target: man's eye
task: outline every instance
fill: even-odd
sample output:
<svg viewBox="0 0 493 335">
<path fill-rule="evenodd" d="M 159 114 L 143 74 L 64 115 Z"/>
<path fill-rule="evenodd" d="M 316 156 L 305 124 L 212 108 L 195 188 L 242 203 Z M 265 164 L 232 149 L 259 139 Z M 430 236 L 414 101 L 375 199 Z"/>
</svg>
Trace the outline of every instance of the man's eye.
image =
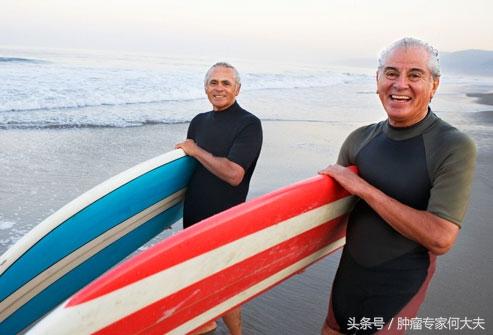
<svg viewBox="0 0 493 335">
<path fill-rule="evenodd" d="M 385 72 L 385 74 L 386 78 L 390 79 L 394 79 L 398 77 L 398 73 L 394 71 L 389 71 Z"/>
<path fill-rule="evenodd" d="M 413 81 L 419 80 L 422 77 L 421 73 L 410 73 L 409 75 L 409 79 Z"/>
</svg>

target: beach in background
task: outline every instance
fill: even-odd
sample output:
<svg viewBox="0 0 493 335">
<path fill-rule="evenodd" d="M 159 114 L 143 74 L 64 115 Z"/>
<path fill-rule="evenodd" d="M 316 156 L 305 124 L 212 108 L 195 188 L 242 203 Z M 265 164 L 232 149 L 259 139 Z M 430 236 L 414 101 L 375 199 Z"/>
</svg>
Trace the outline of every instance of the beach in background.
<svg viewBox="0 0 493 335">
<path fill-rule="evenodd" d="M 184 138 L 190 120 L 195 114 L 211 109 L 203 94 L 203 74 L 215 60 L 147 55 L 30 49 L 0 49 L 0 201 L 0 254 L 42 220 L 74 198 L 112 176 L 136 164 L 173 149 L 175 144 Z M 251 184 L 249 199 L 314 175 L 327 164 L 335 162 L 340 146 L 348 133 L 357 127 L 384 119 L 385 115 L 375 92 L 374 68 L 305 64 L 256 62 L 238 59 L 230 61 L 237 66 L 242 76 L 242 90 L 238 100 L 241 105 L 261 118 L 264 132 L 264 146 Z M 493 192 L 493 107 L 492 103 L 493 81 L 491 77 L 443 74 L 439 90 L 432 103 L 433 110 L 440 116 L 471 136 L 478 146 L 478 161 L 469 211 L 456 244 L 452 251 L 438 259 L 438 269 L 419 317 L 485 319 L 488 334 L 493 318 L 489 296 L 493 288 L 490 277 L 492 256 L 490 238 L 493 234 L 491 201 Z M 330 286 L 338 263 L 339 253 L 335 253 L 245 305 L 243 319 L 246 334 L 318 334 L 326 313 Z M 178 222 L 173 229 L 162 234 L 162 239 L 182 228 Z M 221 322 L 217 334 L 227 334 Z M 413 333 L 425 334 L 424 330 Z"/>
</svg>

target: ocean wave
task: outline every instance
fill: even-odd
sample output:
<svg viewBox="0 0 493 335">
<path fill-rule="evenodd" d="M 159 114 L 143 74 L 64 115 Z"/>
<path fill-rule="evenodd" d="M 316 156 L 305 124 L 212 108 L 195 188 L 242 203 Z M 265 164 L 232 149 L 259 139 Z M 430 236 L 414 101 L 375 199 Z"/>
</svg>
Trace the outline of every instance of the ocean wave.
<svg viewBox="0 0 493 335">
<path fill-rule="evenodd" d="M 35 99 L 31 98 L 27 98 L 20 101 L 11 101 L 6 97 L 0 100 L 4 104 L 0 104 L 0 113 L 9 113 L 14 112 L 18 113 L 41 112 L 45 112 L 103 107 L 116 107 L 156 105 L 168 103 L 191 102 L 205 99 L 205 95 L 199 90 L 195 90 L 191 92 L 186 92 L 176 89 L 175 92 L 168 92 L 169 97 L 161 99 L 152 99 L 156 97 L 150 97 L 140 100 L 138 96 L 129 96 L 125 95 L 119 96 L 113 91 L 107 92 L 106 96 L 101 97 L 101 94 L 88 95 L 84 97 L 81 96 L 75 97 L 71 95 L 54 98 L 46 96 Z M 309 83 L 297 81 L 278 83 L 274 83 L 254 84 L 249 87 L 243 87 L 241 92 L 278 91 L 283 91 L 295 89 L 320 89 L 333 87 L 334 85 L 351 84 L 351 81 L 343 80 L 324 82 L 324 81 Z M 368 94 L 373 92 L 356 92 L 359 94 Z M 148 95 L 159 95 L 157 93 Z"/>
<path fill-rule="evenodd" d="M 244 87 L 248 87 L 248 90 L 275 89 L 311 88 L 321 88 L 330 87 L 336 85 L 352 83 L 359 80 L 366 80 L 371 77 L 366 75 L 350 73 L 341 73 L 330 71 L 318 71 L 310 73 L 306 73 L 301 71 L 286 71 L 278 73 L 247 73 L 243 76 L 245 83 Z"/>
<path fill-rule="evenodd" d="M 176 120 L 151 120 L 137 121 L 127 120 L 125 121 L 113 121 L 96 123 L 91 121 L 85 122 L 79 122 L 69 123 L 48 121 L 38 122 L 18 122 L 0 123 L 0 129 L 4 130 L 21 129 L 84 129 L 88 128 L 92 129 L 101 128 L 127 128 L 147 126 L 167 124 L 184 124 L 190 121 Z"/>
<path fill-rule="evenodd" d="M 16 57 L 0 57 L 0 63 L 29 63 L 33 64 L 48 63 L 48 62 L 43 60 L 26 58 Z"/>
<path fill-rule="evenodd" d="M 18 109 L 14 108 L 10 109 L 0 109 L 0 113 L 7 113 L 14 112 L 18 113 L 41 112 L 48 112 L 55 111 L 72 110 L 88 108 L 109 107 L 120 107 L 127 106 L 144 105 L 142 106 L 148 105 L 168 103 L 177 102 L 185 102 L 201 100 L 204 98 L 195 98 L 173 99 L 167 99 L 146 101 L 120 102 L 111 103 L 109 102 L 96 103 L 92 104 L 91 103 L 81 104 L 71 104 L 56 106 L 41 106 L 32 108 Z"/>
<path fill-rule="evenodd" d="M 70 123 L 52 122 L 22 122 L 0 123 L 0 130 L 29 129 L 87 129 L 110 128 L 127 128 L 160 125 L 169 125 L 186 124 L 191 120 L 150 120 L 138 121 L 126 120 L 128 121 L 112 122 L 103 122 L 99 123 L 91 122 Z M 299 122 L 308 123 L 329 123 L 333 124 L 343 122 L 341 121 L 333 121 L 317 119 L 292 119 L 288 118 L 284 119 L 280 118 L 261 118 L 262 122 L 280 122 L 295 123 Z"/>
</svg>

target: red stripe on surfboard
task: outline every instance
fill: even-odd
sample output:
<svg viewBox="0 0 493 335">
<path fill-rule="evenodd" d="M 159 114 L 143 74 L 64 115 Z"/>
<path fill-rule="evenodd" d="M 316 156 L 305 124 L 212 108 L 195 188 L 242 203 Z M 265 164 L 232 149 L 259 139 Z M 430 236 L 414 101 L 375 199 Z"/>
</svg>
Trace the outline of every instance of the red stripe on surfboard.
<svg viewBox="0 0 493 335">
<path fill-rule="evenodd" d="M 346 191 L 331 178 L 326 176 L 316 176 L 281 189 L 234 207 L 207 219 L 166 239 L 118 266 L 81 290 L 69 300 L 66 306 L 73 306 L 91 300 L 128 285 L 197 256 L 273 225 L 349 195 Z M 186 243 L 192 239 L 194 243 Z"/>
<path fill-rule="evenodd" d="M 345 216 L 321 225 L 288 240 L 200 281 L 144 308 L 114 323 L 95 333 L 99 335 L 128 333 L 163 334 L 168 332 L 254 285 L 298 261 L 310 255 L 331 243 L 345 236 Z M 212 315 L 210 319 L 214 319 L 220 315 Z M 254 295 L 259 295 L 270 287 Z M 210 292 L 217 292 L 213 296 Z M 287 279 L 283 278 L 278 281 Z"/>
</svg>

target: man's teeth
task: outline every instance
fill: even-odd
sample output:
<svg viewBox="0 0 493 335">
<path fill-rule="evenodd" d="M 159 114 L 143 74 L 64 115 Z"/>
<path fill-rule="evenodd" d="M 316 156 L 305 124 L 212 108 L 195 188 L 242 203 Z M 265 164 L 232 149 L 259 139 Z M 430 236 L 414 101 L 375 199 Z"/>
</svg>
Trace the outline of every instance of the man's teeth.
<svg viewBox="0 0 493 335">
<path fill-rule="evenodd" d="M 411 97 L 399 95 L 391 95 L 391 98 L 395 100 L 411 100 Z"/>
</svg>

